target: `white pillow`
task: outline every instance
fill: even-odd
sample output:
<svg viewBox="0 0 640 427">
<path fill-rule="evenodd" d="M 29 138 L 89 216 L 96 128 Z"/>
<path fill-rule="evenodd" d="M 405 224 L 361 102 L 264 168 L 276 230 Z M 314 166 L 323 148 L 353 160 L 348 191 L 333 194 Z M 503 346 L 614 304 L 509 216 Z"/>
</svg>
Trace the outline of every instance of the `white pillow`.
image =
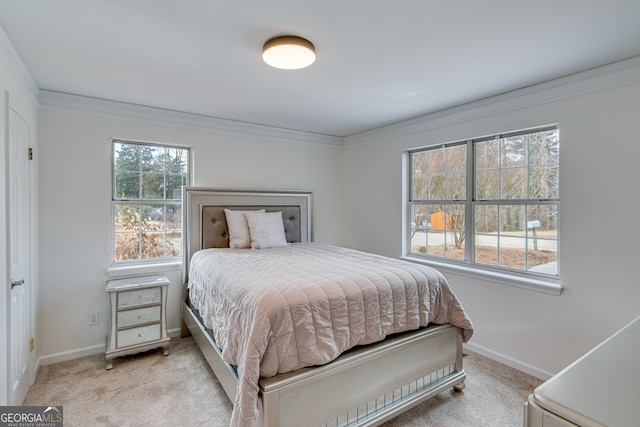
<svg viewBox="0 0 640 427">
<path fill-rule="evenodd" d="M 245 212 L 246 219 L 248 224 L 251 242 L 251 248 L 255 249 L 259 249 L 284 246 L 288 245 L 285 234 L 282 216 L 282 212 L 267 212 L 263 213 L 251 212 Z"/>
<path fill-rule="evenodd" d="M 260 212 L 265 213 L 264 209 L 253 211 L 247 211 L 224 209 L 229 233 L 229 248 L 251 248 L 251 242 L 249 230 L 246 217 L 245 216 L 245 212 Z"/>
</svg>

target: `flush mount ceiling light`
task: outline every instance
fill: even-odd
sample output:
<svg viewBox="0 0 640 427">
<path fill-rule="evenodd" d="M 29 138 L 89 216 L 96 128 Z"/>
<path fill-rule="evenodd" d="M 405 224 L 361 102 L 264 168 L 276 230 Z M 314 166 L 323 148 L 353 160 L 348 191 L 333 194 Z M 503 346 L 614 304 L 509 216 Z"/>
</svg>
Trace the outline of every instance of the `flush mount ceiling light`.
<svg viewBox="0 0 640 427">
<path fill-rule="evenodd" d="M 316 58 L 314 45 L 309 41 L 303 38 L 295 36 L 279 36 L 269 40 L 264 44 L 262 58 L 270 66 L 281 69 L 291 70 L 304 68 L 312 64 Z"/>
</svg>

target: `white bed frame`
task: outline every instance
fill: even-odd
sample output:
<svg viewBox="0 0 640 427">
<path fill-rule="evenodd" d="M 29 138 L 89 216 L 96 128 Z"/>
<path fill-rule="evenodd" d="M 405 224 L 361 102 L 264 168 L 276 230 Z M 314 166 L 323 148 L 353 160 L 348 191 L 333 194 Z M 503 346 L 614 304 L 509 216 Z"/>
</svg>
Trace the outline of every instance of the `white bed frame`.
<svg viewBox="0 0 640 427">
<path fill-rule="evenodd" d="M 376 426 L 451 387 L 458 392 L 463 389 L 466 376 L 462 362 L 462 330 L 449 324 L 436 325 L 390 337 L 379 343 L 352 349 L 326 365 L 303 369 L 260 380 L 260 420 L 263 427 L 336 426 Z M 237 380 L 235 369 L 222 360 L 221 352 L 193 310 L 189 306 L 186 286 L 190 256 L 202 247 L 204 228 L 202 218 L 203 208 L 208 206 L 247 207 L 291 206 L 300 209 L 299 241 L 311 241 L 311 193 L 300 191 L 254 191 L 185 187 L 183 191 L 184 263 L 183 336 L 192 335 L 231 401 L 235 399 Z"/>
</svg>

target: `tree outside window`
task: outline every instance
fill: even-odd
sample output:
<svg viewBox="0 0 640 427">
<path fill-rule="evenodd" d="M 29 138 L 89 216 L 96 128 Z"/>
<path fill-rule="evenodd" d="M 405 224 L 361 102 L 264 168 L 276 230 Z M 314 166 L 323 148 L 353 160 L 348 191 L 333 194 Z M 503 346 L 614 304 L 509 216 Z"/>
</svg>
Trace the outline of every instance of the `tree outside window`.
<svg viewBox="0 0 640 427">
<path fill-rule="evenodd" d="M 113 184 L 112 205 L 113 225 L 112 262 L 127 262 L 164 259 L 179 257 L 182 251 L 182 221 L 181 188 L 189 183 L 189 166 L 190 152 L 188 148 L 130 141 L 112 140 L 112 180 Z"/>
<path fill-rule="evenodd" d="M 410 217 L 408 253 L 413 256 L 432 257 L 501 269 L 521 271 L 544 275 L 557 275 L 559 186 L 559 131 L 554 127 L 445 144 L 409 151 L 409 213 Z"/>
</svg>

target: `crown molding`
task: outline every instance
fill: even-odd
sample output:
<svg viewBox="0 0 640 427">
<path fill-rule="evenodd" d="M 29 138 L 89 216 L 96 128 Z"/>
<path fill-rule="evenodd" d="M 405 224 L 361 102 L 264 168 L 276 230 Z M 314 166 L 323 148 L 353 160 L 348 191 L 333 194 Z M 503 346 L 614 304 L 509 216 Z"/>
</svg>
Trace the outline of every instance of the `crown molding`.
<svg viewBox="0 0 640 427">
<path fill-rule="evenodd" d="M 11 75 L 13 76 L 20 86 L 24 88 L 30 95 L 34 103 L 37 105 L 37 101 L 39 89 L 33 77 L 7 35 L 4 30 L 0 26 L 0 61 L 4 64 Z"/>
<path fill-rule="evenodd" d="M 223 133 L 240 134 L 264 137 L 272 139 L 283 140 L 306 143 L 318 143 L 343 146 L 343 138 L 339 137 L 274 127 L 195 114 L 103 99 L 47 90 L 42 89 L 39 94 L 38 100 L 41 110 L 73 112 L 103 117 L 140 121 L 167 126 L 200 128 Z"/>
<path fill-rule="evenodd" d="M 381 141 L 410 135 L 434 129 L 519 109 L 542 105 L 557 101 L 616 87 L 640 82 L 640 56 L 629 59 L 520 89 L 403 121 L 379 128 L 345 137 L 344 142 L 345 146 Z"/>
</svg>

